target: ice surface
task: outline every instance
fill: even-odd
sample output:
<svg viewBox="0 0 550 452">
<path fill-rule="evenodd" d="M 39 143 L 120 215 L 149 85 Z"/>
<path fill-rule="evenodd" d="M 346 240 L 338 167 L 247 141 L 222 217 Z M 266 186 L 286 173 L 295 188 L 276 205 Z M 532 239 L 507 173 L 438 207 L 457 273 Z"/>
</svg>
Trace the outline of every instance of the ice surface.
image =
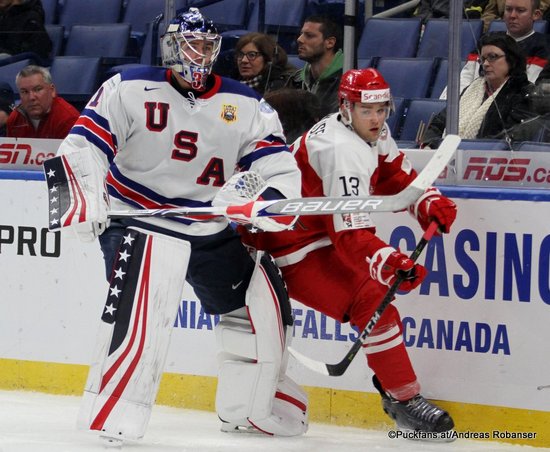
<svg viewBox="0 0 550 452">
<path fill-rule="evenodd" d="M 379 452 L 389 451 L 426 452 L 475 452 L 480 451 L 503 452 L 542 452 L 550 449 L 491 442 L 464 440 L 460 439 L 452 443 L 434 443 L 389 439 L 387 432 L 340 427 L 321 424 L 311 424 L 307 435 L 296 438 L 276 438 L 263 435 L 222 433 L 219 429 L 220 425 L 215 413 L 155 406 L 146 435 L 140 442 L 125 442 L 121 450 L 135 452 L 232 451 L 278 452 L 282 450 L 296 452 L 370 451 Z M 75 425 L 80 397 L 58 396 L 32 392 L 0 391 L 0 452 L 102 452 L 120 450 L 106 447 L 95 433 L 76 430 Z"/>
</svg>

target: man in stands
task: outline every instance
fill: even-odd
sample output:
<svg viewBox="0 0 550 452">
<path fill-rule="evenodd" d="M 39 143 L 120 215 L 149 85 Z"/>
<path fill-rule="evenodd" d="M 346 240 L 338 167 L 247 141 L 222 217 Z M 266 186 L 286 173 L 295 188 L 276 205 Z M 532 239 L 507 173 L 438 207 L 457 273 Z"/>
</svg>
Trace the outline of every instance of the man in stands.
<svg viewBox="0 0 550 452">
<path fill-rule="evenodd" d="M 490 25 L 493 20 L 499 20 L 503 18 L 504 14 L 505 4 L 505 0 L 488 0 L 488 1 L 483 10 L 481 17 L 484 23 L 484 30 L 487 31 Z M 540 0 L 540 7 L 541 11 L 543 15 L 550 5 L 550 0 Z"/>
<path fill-rule="evenodd" d="M 538 77 L 542 69 L 549 60 L 550 52 L 550 48 L 547 36 L 534 30 L 534 21 L 541 19 L 542 13 L 540 8 L 541 0 L 505 0 L 505 8 L 503 18 L 506 24 L 507 29 L 506 33 L 516 40 L 526 55 L 527 61 L 527 75 L 530 82 L 534 83 Z M 474 79 L 478 77 L 480 72 L 479 55 L 477 50 L 468 55 L 466 63 L 460 74 L 460 92 L 470 85 Z M 446 89 L 441 96 L 442 99 L 446 98 Z"/>
<path fill-rule="evenodd" d="M 40 66 L 30 65 L 21 70 L 16 77 L 16 83 L 21 99 L 21 103 L 10 115 L 7 122 L 7 137 L 64 139 L 78 118 L 80 114 L 76 108 L 66 101 L 58 96 L 49 69 Z"/>
<path fill-rule="evenodd" d="M 343 70 L 342 35 L 340 27 L 326 16 L 310 16 L 305 20 L 298 38 L 297 37 L 299 59 L 306 61 L 305 66 L 294 74 L 287 82 L 287 86 L 312 92 L 317 95 L 321 104 L 321 116 L 338 111 L 338 87 Z"/>
</svg>

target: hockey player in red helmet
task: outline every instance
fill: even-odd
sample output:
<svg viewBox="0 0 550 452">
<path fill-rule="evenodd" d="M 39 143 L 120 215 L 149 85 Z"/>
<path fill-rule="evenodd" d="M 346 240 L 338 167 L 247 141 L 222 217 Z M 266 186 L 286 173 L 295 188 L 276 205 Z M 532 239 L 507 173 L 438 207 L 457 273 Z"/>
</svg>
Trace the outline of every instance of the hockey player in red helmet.
<svg viewBox="0 0 550 452">
<path fill-rule="evenodd" d="M 428 270 L 377 237 L 374 220 L 367 212 L 342 215 L 302 216 L 293 230 L 274 233 L 248 233 L 246 239 L 251 246 L 271 252 L 281 269 L 290 297 L 341 322 L 348 322 L 362 331 L 400 270 L 413 275 L 401 283 L 399 290 L 406 292 L 414 290 L 426 276 Z M 308 197 L 365 197 L 371 194 L 390 195 L 401 191 L 413 181 L 417 174 L 391 136 L 386 120 L 392 109 L 391 89 L 379 72 L 372 68 L 348 71 L 343 75 L 339 88 L 340 111 L 322 119 L 292 145 L 302 174 L 302 195 Z M 381 394 L 384 411 L 395 421 L 398 429 L 437 433 L 441 439 L 447 438 L 444 433 L 454 428 L 454 423 L 449 414 L 420 396 L 420 387 L 403 341 L 402 323 L 397 309 L 391 303 L 376 325 L 363 348 L 368 365 L 374 373 L 373 382 Z M 433 220 L 437 221 L 441 232 L 448 233 L 456 217 L 456 205 L 434 188 L 429 188 L 409 210 L 424 230 Z"/>
</svg>

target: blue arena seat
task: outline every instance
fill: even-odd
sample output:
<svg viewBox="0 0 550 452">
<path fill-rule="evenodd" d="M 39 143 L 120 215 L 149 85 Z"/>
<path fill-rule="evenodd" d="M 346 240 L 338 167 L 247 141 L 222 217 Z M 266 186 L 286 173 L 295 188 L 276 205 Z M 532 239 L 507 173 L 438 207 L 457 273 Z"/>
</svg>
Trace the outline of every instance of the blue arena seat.
<svg viewBox="0 0 550 452">
<path fill-rule="evenodd" d="M 242 29 L 246 28 L 249 12 L 249 0 L 223 0 L 204 7 L 200 8 L 201 13 L 213 21 L 219 32 L 235 29 Z M 187 7 L 192 7 L 199 4 L 204 0 L 188 0 Z"/>
<path fill-rule="evenodd" d="M 127 23 L 131 24 L 132 36 L 141 36 L 142 39 L 147 32 L 148 26 L 159 15 L 165 13 L 165 0 L 127 0 L 127 3 L 124 9 L 121 22 Z M 187 7 L 187 0 L 175 0 L 175 10 L 177 11 Z"/>
<path fill-rule="evenodd" d="M 59 95 L 75 105 L 79 110 L 83 107 L 99 86 L 99 80 L 101 63 L 101 59 L 97 57 L 63 56 L 58 56 L 53 61 L 50 70 L 54 84 Z"/>
<path fill-rule="evenodd" d="M 507 30 L 505 22 L 502 20 L 493 20 L 489 25 L 487 32 L 506 32 Z M 541 33 L 546 34 L 549 28 L 547 20 L 535 20 L 533 26 L 534 30 Z"/>
<path fill-rule="evenodd" d="M 484 139 L 462 139 L 458 149 L 465 150 L 510 150 L 508 143 L 504 140 Z"/>
<path fill-rule="evenodd" d="M 446 101 L 437 99 L 411 99 L 405 113 L 403 124 L 399 136 L 399 140 L 412 140 L 417 141 L 420 126 L 427 128 L 433 116 L 441 111 L 446 105 Z"/>
<path fill-rule="evenodd" d="M 357 58 L 357 67 L 358 69 L 362 69 L 372 67 L 374 67 L 374 62 L 373 58 Z"/>
<path fill-rule="evenodd" d="M 515 150 L 520 151 L 539 151 L 548 152 L 550 148 L 550 143 L 546 142 L 524 141 L 523 142 L 517 143 L 515 147 Z"/>
<path fill-rule="evenodd" d="M 392 136 L 393 137 L 397 136 L 402 122 L 405 105 L 406 102 L 404 97 L 393 97 L 394 110 L 387 119 L 386 121 L 390 129 Z"/>
<path fill-rule="evenodd" d="M 414 57 L 416 53 L 418 42 L 420 37 L 421 21 L 419 18 L 405 18 L 401 19 L 391 18 L 370 18 L 366 22 L 358 44 L 357 53 L 357 58 L 382 57 Z"/>
<path fill-rule="evenodd" d="M 448 58 L 449 34 L 449 20 L 445 19 L 431 19 L 426 22 L 425 29 L 419 44 L 416 56 L 421 57 L 439 57 Z M 482 33 L 483 27 L 483 22 L 480 18 L 475 20 L 463 21 L 461 28 L 461 46 L 460 53 L 462 60 L 476 48 L 476 44 Z"/>
<path fill-rule="evenodd" d="M 66 44 L 64 55 L 71 56 L 93 56 L 117 58 L 126 56 L 130 35 L 130 24 L 122 23 L 117 24 L 81 25 L 74 25 L 71 29 Z"/>
<path fill-rule="evenodd" d="M 119 22 L 122 9 L 122 0 L 63 0 L 61 8 L 59 12 L 59 24 L 64 26 L 68 32 L 73 25 L 118 23 Z"/>
<path fill-rule="evenodd" d="M 287 53 L 296 54 L 296 39 L 303 24 L 306 12 L 307 0 L 265 0 L 265 32 L 276 36 L 279 44 L 285 49 Z M 250 17 L 246 28 L 251 31 L 263 31 L 259 29 L 258 11 L 259 9 L 258 0 L 251 0 L 251 4 Z"/>
<path fill-rule="evenodd" d="M 58 20 L 58 12 L 59 4 L 58 0 L 42 0 L 42 4 L 45 14 L 45 24 L 56 24 Z"/>
<path fill-rule="evenodd" d="M 235 29 L 233 30 L 227 30 L 220 33 L 222 37 L 221 51 L 233 50 L 235 48 L 236 44 L 240 37 L 246 34 L 250 33 L 250 31 L 246 29 Z"/>
<path fill-rule="evenodd" d="M 45 28 L 52 42 L 52 46 L 51 57 L 53 58 L 57 56 L 62 54 L 63 50 L 64 38 L 64 34 L 65 28 L 63 25 L 51 24 L 46 24 Z"/>
<path fill-rule="evenodd" d="M 435 71 L 435 75 L 432 83 L 429 97 L 436 99 L 440 97 L 444 89 L 446 88 L 448 79 L 448 58 L 440 58 Z M 461 69 L 464 65 L 465 61 L 461 61 Z"/>
<path fill-rule="evenodd" d="M 299 55 L 288 55 L 288 62 L 292 65 L 298 69 L 300 69 L 305 65 L 306 61 L 302 60 L 297 56 Z"/>
<path fill-rule="evenodd" d="M 0 66 L 0 80 L 9 83 L 12 89 L 17 96 L 18 90 L 15 82 L 15 78 L 18 72 L 25 67 L 30 64 L 35 64 L 36 62 L 32 59 L 23 59 L 12 63 Z"/>
<path fill-rule="evenodd" d="M 412 98 L 423 98 L 427 96 L 431 81 L 434 63 L 434 59 L 424 58 L 399 58 L 383 57 L 379 59 L 376 67 L 390 86 L 392 94 L 397 97 Z"/>
</svg>

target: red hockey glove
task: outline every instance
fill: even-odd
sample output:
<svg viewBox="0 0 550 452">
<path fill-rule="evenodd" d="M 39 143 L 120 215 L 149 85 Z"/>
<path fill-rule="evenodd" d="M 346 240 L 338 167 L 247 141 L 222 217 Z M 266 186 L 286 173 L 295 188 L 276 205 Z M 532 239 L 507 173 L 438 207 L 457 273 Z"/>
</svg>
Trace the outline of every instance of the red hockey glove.
<svg viewBox="0 0 550 452">
<path fill-rule="evenodd" d="M 423 194 L 414 205 L 410 206 L 409 211 L 418 221 L 423 230 L 427 229 L 431 222 L 435 220 L 439 226 L 437 234 L 450 232 L 451 227 L 456 218 L 457 212 L 456 204 L 448 198 L 442 195 L 437 189 L 432 187 Z"/>
<path fill-rule="evenodd" d="M 416 263 L 404 254 L 393 248 L 388 246 L 380 249 L 374 254 L 369 263 L 371 277 L 383 284 L 390 286 L 394 283 L 397 277 L 400 272 L 405 272 L 407 275 L 403 281 L 397 288 L 402 291 L 408 292 L 416 288 L 423 280 L 427 274 L 427 270 L 421 265 Z"/>
</svg>

